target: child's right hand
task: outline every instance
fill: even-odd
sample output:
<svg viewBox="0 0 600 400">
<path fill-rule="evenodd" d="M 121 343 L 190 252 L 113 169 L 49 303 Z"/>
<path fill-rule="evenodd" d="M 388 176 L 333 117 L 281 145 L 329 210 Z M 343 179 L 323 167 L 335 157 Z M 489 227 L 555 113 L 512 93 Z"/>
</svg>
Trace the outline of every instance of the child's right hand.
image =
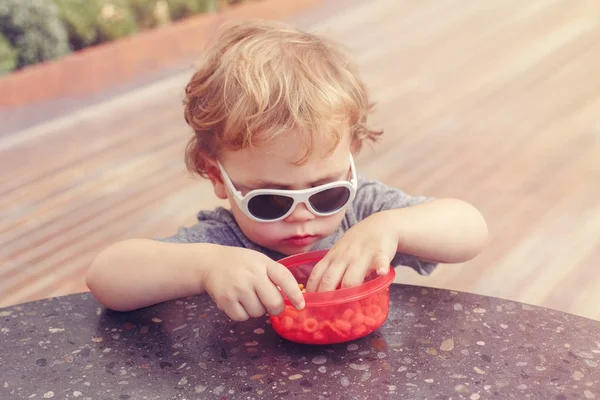
<svg viewBox="0 0 600 400">
<path fill-rule="evenodd" d="M 303 309 L 305 305 L 304 298 L 296 280 L 290 271 L 284 266 L 272 260 L 264 254 L 248 249 L 223 246 L 219 251 L 216 265 L 206 269 L 203 278 L 203 287 L 215 302 L 218 308 L 224 311 L 234 321 L 244 321 L 252 317 L 260 317 L 267 312 L 272 315 L 277 315 L 283 311 L 285 306 L 283 297 L 277 286 L 283 291 L 297 309 Z"/>
</svg>

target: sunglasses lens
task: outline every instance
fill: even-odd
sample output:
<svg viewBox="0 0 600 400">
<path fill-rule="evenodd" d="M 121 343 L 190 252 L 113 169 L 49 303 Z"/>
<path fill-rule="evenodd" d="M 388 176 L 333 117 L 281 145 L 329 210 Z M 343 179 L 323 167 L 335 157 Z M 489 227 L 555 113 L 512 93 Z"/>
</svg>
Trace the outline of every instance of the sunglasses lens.
<svg viewBox="0 0 600 400">
<path fill-rule="evenodd" d="M 271 220 L 279 218 L 287 212 L 291 207 L 293 203 L 293 199 L 287 196 L 275 195 L 258 195 L 251 198 L 248 203 L 248 210 L 257 218 L 265 220 Z"/>
<path fill-rule="evenodd" d="M 316 211 L 322 213 L 330 213 L 341 209 L 348 201 L 350 197 L 350 190 L 346 187 L 336 187 L 324 190 L 313 195 L 309 199 L 310 203 L 315 210 Z"/>
</svg>

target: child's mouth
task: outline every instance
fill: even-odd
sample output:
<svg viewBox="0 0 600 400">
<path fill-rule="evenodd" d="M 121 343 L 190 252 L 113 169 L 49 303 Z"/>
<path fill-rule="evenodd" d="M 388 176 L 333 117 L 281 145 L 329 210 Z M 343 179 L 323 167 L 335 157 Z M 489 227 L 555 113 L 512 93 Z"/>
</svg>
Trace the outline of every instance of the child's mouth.
<svg viewBox="0 0 600 400">
<path fill-rule="evenodd" d="M 312 235 L 297 235 L 284 239 L 284 242 L 296 246 L 305 246 L 313 243 L 318 240 L 318 236 Z"/>
</svg>

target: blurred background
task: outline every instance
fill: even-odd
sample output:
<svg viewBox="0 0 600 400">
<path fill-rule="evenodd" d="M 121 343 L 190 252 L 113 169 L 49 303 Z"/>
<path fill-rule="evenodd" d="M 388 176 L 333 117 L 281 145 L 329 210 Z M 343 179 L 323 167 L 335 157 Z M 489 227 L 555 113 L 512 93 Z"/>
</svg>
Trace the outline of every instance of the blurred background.
<svg viewBox="0 0 600 400">
<path fill-rule="evenodd" d="M 471 292 L 526 302 L 600 320 L 600 3 L 596 0 L 511 0 L 418 2 L 389 0 L 1 0 L 0 11 L 0 307 L 85 290 L 84 271 L 99 250 L 123 238 L 169 236 L 180 226 L 194 224 L 196 211 L 219 205 L 206 181 L 189 176 L 183 165 L 183 148 L 191 133 L 182 116 L 183 87 L 194 69 L 194 61 L 220 24 L 229 19 L 254 18 L 280 19 L 340 41 L 352 50 L 376 105 L 370 124 L 386 130 L 382 142 L 362 151 L 356 162 L 360 173 L 416 195 L 461 198 L 474 204 L 487 216 L 491 242 L 477 258 L 465 264 L 441 265 L 431 276 L 421 277 L 408 268 L 398 270 L 397 282 Z"/>
<path fill-rule="evenodd" d="M 75 0 L 3 0 L 0 10 L 0 20 L 2 24 L 0 35 L 0 72 L 6 73 L 18 68 L 57 58 L 101 43 L 109 42 L 147 30 L 167 25 L 178 20 L 197 14 L 214 11 L 225 5 L 242 2 L 239 0 Z"/>
</svg>

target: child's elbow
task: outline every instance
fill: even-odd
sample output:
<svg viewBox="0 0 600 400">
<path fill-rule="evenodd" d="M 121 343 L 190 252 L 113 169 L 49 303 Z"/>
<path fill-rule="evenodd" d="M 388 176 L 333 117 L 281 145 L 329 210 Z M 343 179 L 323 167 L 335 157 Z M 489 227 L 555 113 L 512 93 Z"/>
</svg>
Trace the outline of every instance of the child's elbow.
<svg viewBox="0 0 600 400">
<path fill-rule="evenodd" d="M 130 311 L 133 309 L 119 301 L 119 296 L 116 296 L 111 289 L 111 284 L 110 273 L 104 261 L 105 254 L 102 252 L 97 255 L 88 268 L 85 279 L 86 284 L 91 293 L 100 304 L 113 311 Z"/>
<path fill-rule="evenodd" d="M 485 218 L 481 212 L 474 207 L 475 211 L 475 223 L 476 227 L 475 229 L 477 233 L 478 241 L 480 246 L 480 250 L 484 248 L 487 244 L 489 240 L 489 230 L 487 222 Z"/>
<path fill-rule="evenodd" d="M 107 309 L 112 311 L 123 312 L 131 311 L 135 309 L 135 307 L 131 307 L 123 303 L 119 299 L 119 297 L 114 295 L 103 281 L 99 280 L 92 274 L 88 274 L 86 277 L 86 283 L 91 293 L 98 302 Z"/>
<path fill-rule="evenodd" d="M 440 200 L 439 204 L 443 206 L 447 216 L 451 216 L 445 225 L 451 225 L 455 227 L 452 233 L 453 237 L 450 254 L 444 261 L 451 263 L 459 263 L 468 261 L 478 256 L 487 244 L 489 237 L 488 225 L 483 215 L 474 205 L 459 199 L 448 198 Z"/>
<path fill-rule="evenodd" d="M 486 246 L 489 240 L 489 228 L 484 216 L 476 207 L 468 203 L 464 203 L 467 208 L 467 212 L 468 218 L 463 219 L 466 223 L 465 227 L 467 230 L 464 235 L 467 240 L 467 246 L 465 246 L 465 261 L 475 258 Z"/>
<path fill-rule="evenodd" d="M 87 269 L 85 278 L 86 284 L 91 293 L 97 298 L 98 298 L 97 294 L 101 287 L 101 269 L 98 265 L 98 259 L 100 255 L 99 253 L 94 259 Z"/>
<path fill-rule="evenodd" d="M 88 269 L 86 276 L 86 284 L 89 289 L 91 293 L 98 302 L 105 307 L 111 310 L 118 311 L 119 306 L 111 301 L 111 297 L 106 295 L 107 289 L 107 284 L 106 280 L 101 271 L 95 263 L 95 260 Z"/>
</svg>

